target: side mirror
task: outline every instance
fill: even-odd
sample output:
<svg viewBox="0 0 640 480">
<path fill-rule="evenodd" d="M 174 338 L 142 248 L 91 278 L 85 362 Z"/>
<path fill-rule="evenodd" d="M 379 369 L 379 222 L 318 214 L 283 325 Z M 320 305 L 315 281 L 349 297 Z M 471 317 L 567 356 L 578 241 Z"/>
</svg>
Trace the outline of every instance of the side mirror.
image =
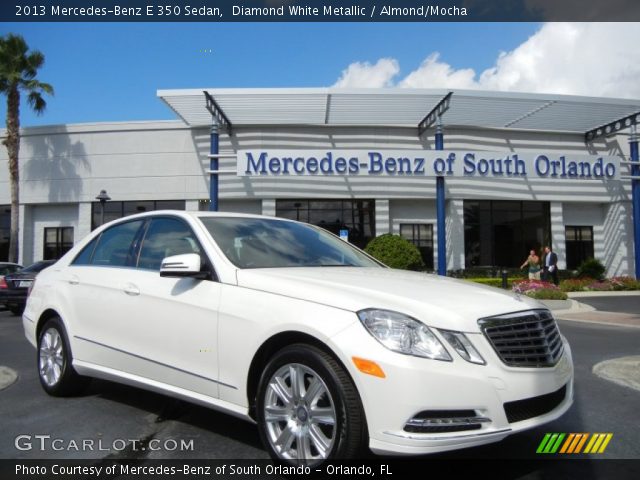
<svg viewBox="0 0 640 480">
<path fill-rule="evenodd" d="M 201 268 L 201 258 L 199 254 L 191 253 L 167 257 L 162 260 L 160 270 L 160 277 L 166 277 L 181 278 L 188 277 L 202 279 L 208 278 L 208 273 Z"/>
</svg>

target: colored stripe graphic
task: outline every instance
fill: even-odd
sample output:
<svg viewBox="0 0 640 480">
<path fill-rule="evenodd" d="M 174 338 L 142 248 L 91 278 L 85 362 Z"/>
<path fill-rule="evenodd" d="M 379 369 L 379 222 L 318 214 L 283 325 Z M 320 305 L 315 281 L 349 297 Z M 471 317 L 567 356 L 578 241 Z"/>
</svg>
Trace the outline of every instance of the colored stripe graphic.
<svg viewBox="0 0 640 480">
<path fill-rule="evenodd" d="M 566 435 L 565 433 L 547 433 L 536 450 L 536 453 L 551 454 L 556 453 Z"/>
<path fill-rule="evenodd" d="M 557 453 L 564 454 L 577 454 L 581 453 L 590 454 L 597 454 L 604 453 L 613 436 L 613 433 L 596 433 L 592 434 L 586 433 L 572 433 L 568 434 L 562 433 L 547 433 L 537 448 L 536 453 L 547 454 L 553 454 Z"/>
<path fill-rule="evenodd" d="M 612 433 L 607 433 L 605 439 L 602 444 L 599 451 L 596 453 L 604 453 L 604 452 L 610 441 L 613 435 Z"/>
<path fill-rule="evenodd" d="M 550 432 L 549 434 L 548 432 L 544 437 L 542 441 L 539 445 L 536 451 L 536 453 L 542 453 L 545 446 L 551 436 Z"/>
<path fill-rule="evenodd" d="M 585 433 L 580 435 L 583 435 L 578 444 L 574 453 L 580 453 L 585 443 L 589 436 L 589 434 Z"/>
<path fill-rule="evenodd" d="M 559 453 L 563 454 L 566 453 L 567 450 L 569 446 L 570 446 L 576 435 L 575 433 L 571 433 L 565 442 L 561 449 Z"/>
</svg>

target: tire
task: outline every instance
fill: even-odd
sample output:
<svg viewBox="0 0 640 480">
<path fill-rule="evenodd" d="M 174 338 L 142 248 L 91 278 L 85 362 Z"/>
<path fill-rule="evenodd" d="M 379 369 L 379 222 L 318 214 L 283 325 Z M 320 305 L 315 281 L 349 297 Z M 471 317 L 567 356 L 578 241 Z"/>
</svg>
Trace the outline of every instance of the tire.
<svg viewBox="0 0 640 480">
<path fill-rule="evenodd" d="M 21 316 L 24 311 L 25 306 L 19 306 L 11 305 L 13 306 L 8 306 L 7 308 L 13 315 L 17 316 Z"/>
<path fill-rule="evenodd" d="M 78 375 L 72 366 L 72 356 L 66 332 L 60 318 L 55 316 L 47 321 L 41 330 L 38 338 L 37 355 L 37 364 L 38 374 L 42 387 L 50 396 L 71 396 L 81 392 L 88 385 L 89 378 Z"/>
<path fill-rule="evenodd" d="M 295 344 L 284 348 L 272 357 L 262 373 L 257 392 L 256 416 L 261 440 L 271 457 L 280 463 L 313 466 L 319 466 L 328 460 L 357 458 L 367 438 L 365 418 L 358 393 L 348 373 L 334 358 L 318 348 L 304 344 Z M 297 389 L 293 388 L 295 378 L 302 379 Z"/>
</svg>

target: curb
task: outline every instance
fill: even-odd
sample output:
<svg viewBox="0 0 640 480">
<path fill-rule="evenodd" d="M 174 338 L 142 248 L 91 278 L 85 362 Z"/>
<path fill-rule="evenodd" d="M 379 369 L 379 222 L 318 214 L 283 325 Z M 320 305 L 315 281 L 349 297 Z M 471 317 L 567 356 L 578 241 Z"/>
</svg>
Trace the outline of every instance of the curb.
<svg viewBox="0 0 640 480">
<path fill-rule="evenodd" d="M 595 297 L 613 297 L 636 296 L 640 296 L 640 291 L 591 291 L 589 292 L 567 292 L 567 296 L 570 298 Z"/>
<path fill-rule="evenodd" d="M 4 366 L 0 366 L 0 391 L 8 387 L 17 381 L 18 375 L 16 371 Z"/>
<path fill-rule="evenodd" d="M 559 315 L 588 312 L 595 311 L 597 310 L 590 305 L 584 304 L 572 299 L 568 299 L 571 303 L 571 307 L 567 309 L 557 310 L 552 310 L 553 315 L 557 318 Z"/>
</svg>

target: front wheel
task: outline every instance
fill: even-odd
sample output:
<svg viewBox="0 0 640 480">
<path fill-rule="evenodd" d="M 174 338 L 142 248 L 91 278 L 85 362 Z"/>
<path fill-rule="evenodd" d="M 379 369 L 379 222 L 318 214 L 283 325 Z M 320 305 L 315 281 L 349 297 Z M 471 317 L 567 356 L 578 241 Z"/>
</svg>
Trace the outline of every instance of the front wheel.
<svg viewBox="0 0 640 480">
<path fill-rule="evenodd" d="M 38 353 L 37 358 L 39 378 L 43 389 L 52 396 L 69 396 L 80 392 L 88 382 L 88 378 L 80 376 L 73 368 L 71 352 L 65 330 L 61 321 L 57 316 L 47 321 L 41 330 L 38 340 Z"/>
<path fill-rule="evenodd" d="M 295 344 L 287 347 L 278 352 L 269 362 L 262 374 L 257 395 L 257 418 L 261 438 L 272 458 L 291 464 L 317 466 L 328 460 L 339 458 L 352 458 L 358 455 L 366 437 L 366 426 L 360 399 L 354 384 L 345 369 L 332 357 L 320 349 L 306 344 Z"/>
</svg>

